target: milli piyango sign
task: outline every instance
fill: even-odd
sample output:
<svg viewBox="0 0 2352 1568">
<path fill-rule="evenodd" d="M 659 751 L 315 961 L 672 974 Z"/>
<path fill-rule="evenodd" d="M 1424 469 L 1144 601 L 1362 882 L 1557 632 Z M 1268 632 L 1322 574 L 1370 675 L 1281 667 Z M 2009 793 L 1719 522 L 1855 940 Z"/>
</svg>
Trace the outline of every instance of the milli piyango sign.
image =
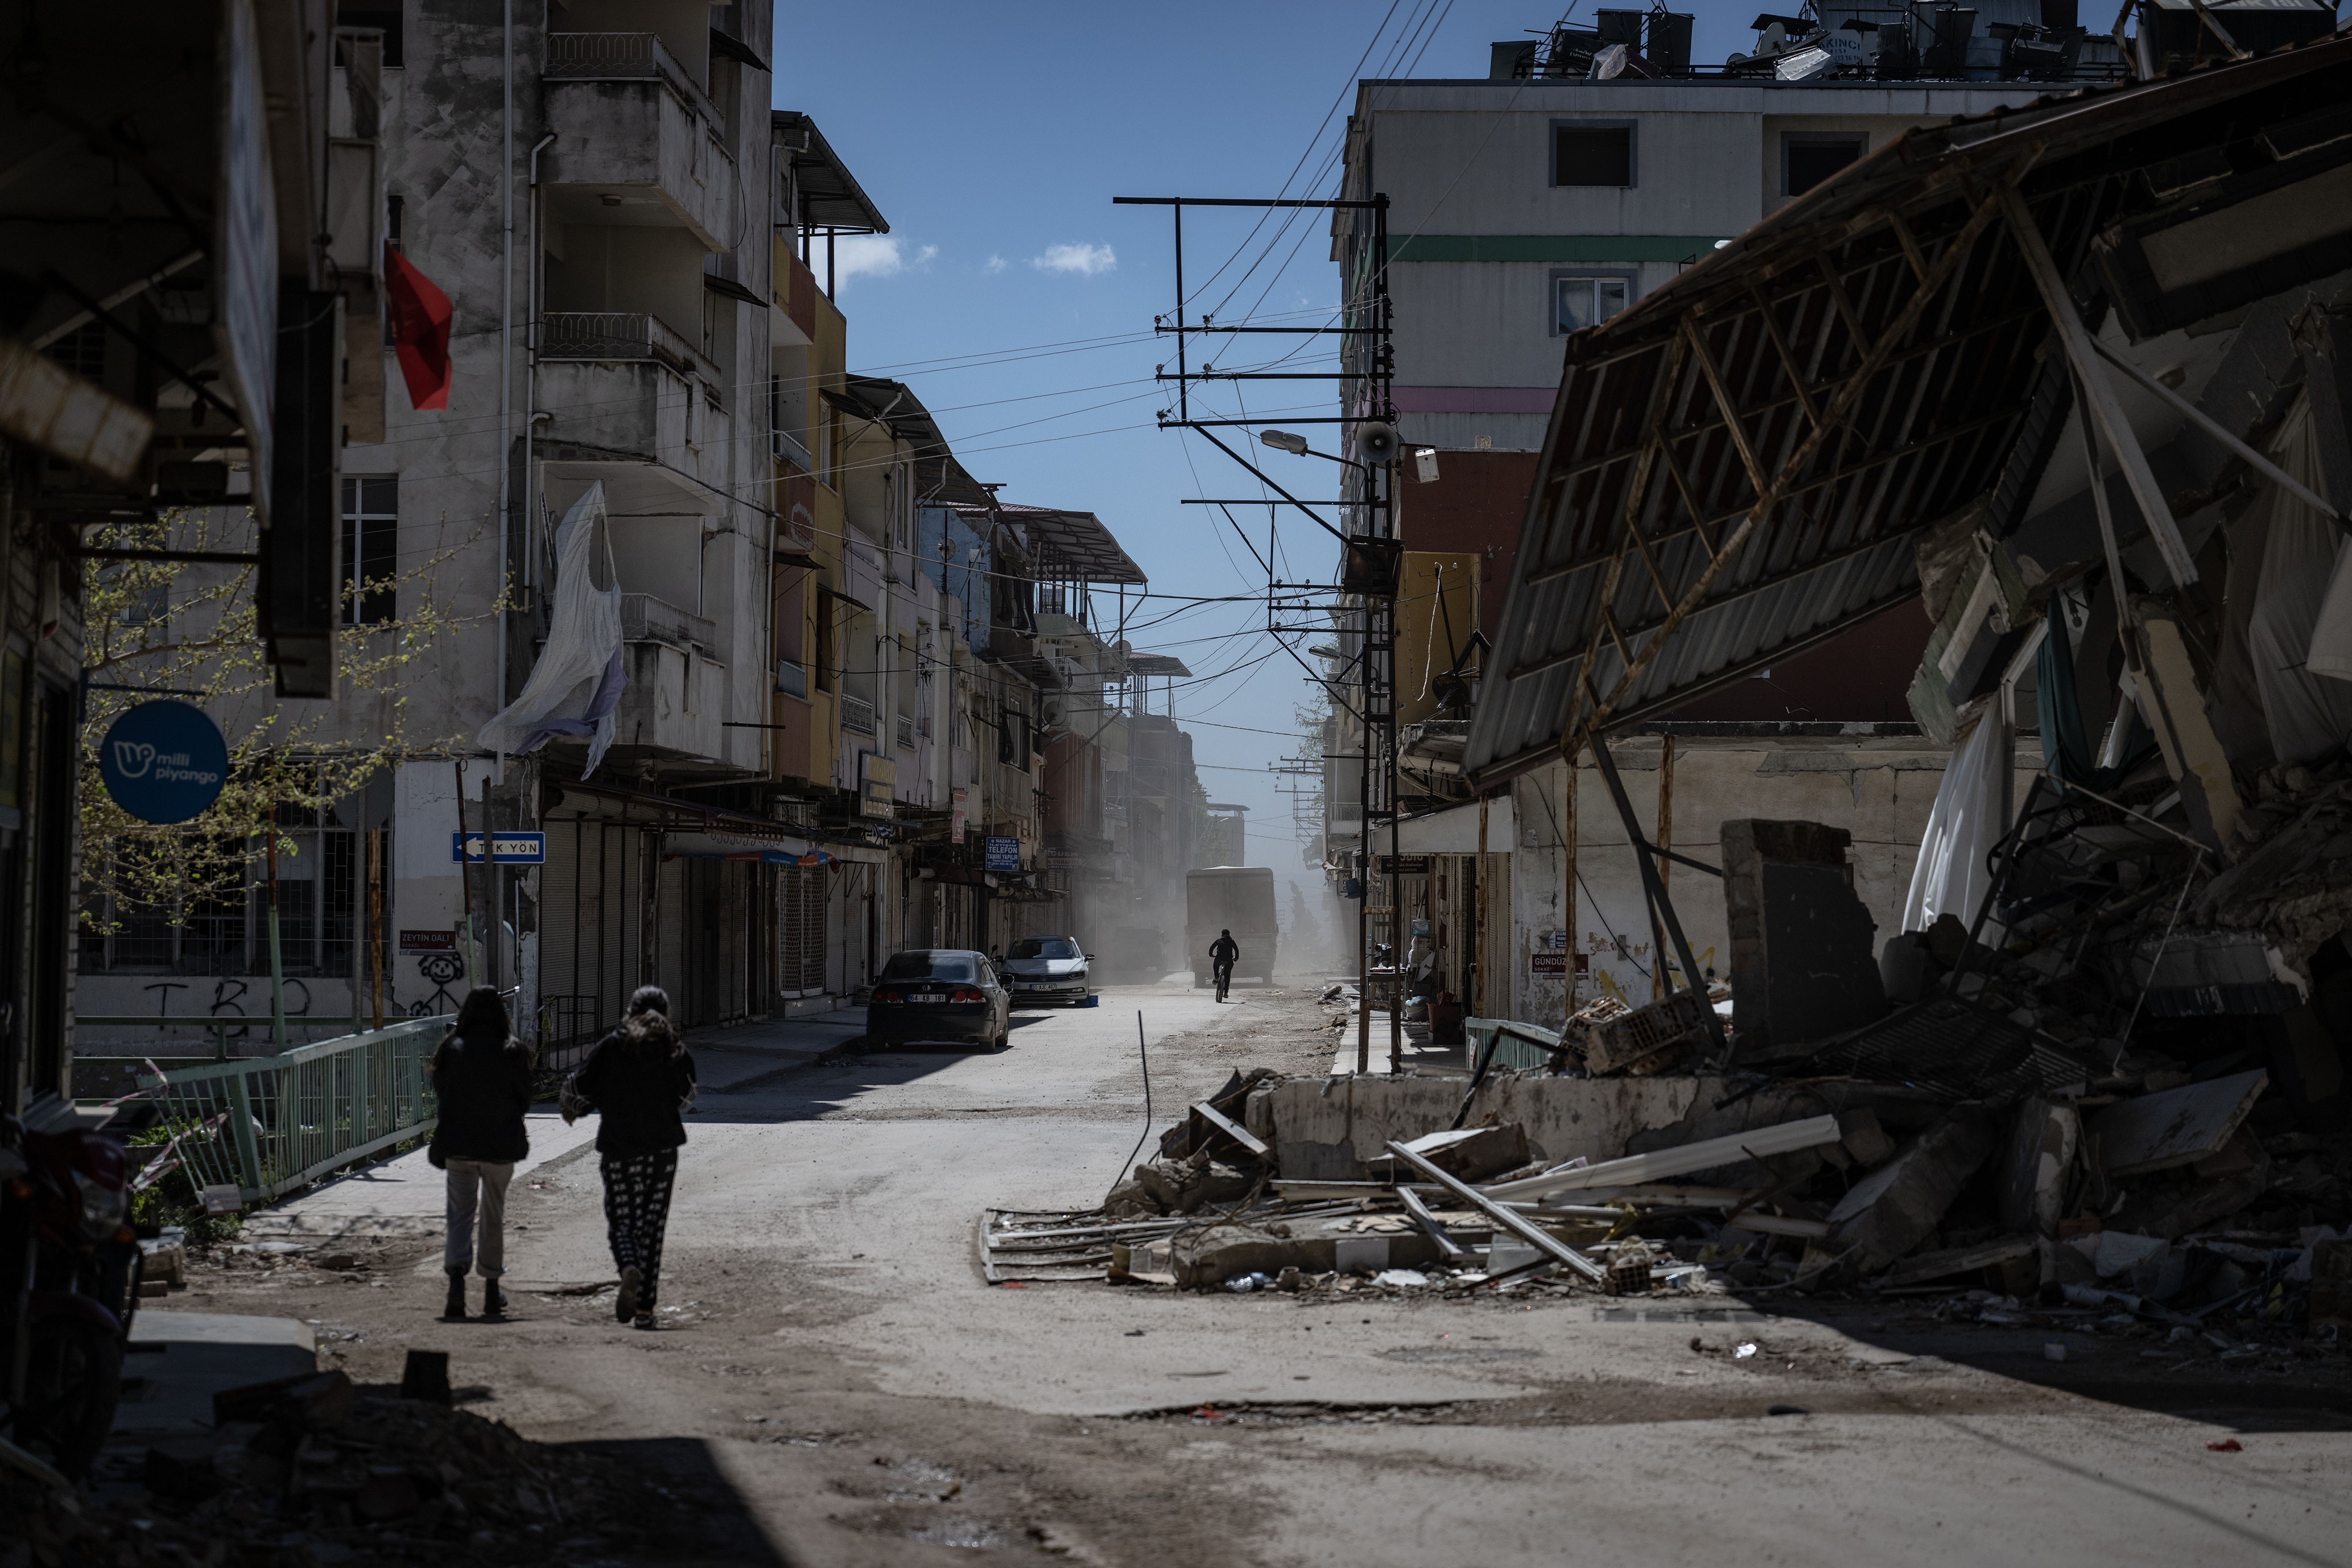
<svg viewBox="0 0 2352 1568">
<path fill-rule="evenodd" d="M 198 707 L 181 701 L 156 700 L 140 703 L 121 715 L 109 729 L 100 747 L 100 779 L 109 795 L 131 816 L 152 824 L 177 824 L 198 816 L 216 800 L 224 786 L 228 763 L 226 742 L 217 725 Z"/>
</svg>

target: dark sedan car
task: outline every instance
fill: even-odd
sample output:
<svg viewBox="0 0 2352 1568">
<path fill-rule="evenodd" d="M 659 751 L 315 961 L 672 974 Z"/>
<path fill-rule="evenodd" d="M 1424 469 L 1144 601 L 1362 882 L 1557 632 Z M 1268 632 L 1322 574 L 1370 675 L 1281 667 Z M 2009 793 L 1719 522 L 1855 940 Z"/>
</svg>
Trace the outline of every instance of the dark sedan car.
<svg viewBox="0 0 2352 1568">
<path fill-rule="evenodd" d="M 884 1047 L 918 1042 L 957 1042 L 981 1044 L 993 1051 L 1009 1046 L 1011 995 L 984 953 L 965 950 L 908 950 L 891 956 L 876 984 L 867 1011 L 867 1038 Z"/>
</svg>

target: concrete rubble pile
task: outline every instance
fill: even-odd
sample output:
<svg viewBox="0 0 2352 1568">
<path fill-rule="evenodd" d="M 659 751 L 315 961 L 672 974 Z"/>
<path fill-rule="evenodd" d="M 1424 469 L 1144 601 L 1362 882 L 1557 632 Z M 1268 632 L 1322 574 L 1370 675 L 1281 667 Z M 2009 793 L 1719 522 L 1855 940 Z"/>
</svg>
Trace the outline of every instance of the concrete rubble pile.
<svg viewBox="0 0 2352 1568">
<path fill-rule="evenodd" d="M 97 1494 L 79 1493 L 31 1467 L 0 1467 L 0 1510 L 20 1524 L 32 1563 L 130 1568 L 133 1565 L 464 1560 L 505 1563 L 573 1562 L 650 1544 L 675 1551 L 701 1532 L 693 1517 L 661 1489 L 665 1479 L 613 1455 L 530 1442 L 501 1424 L 450 1406 L 446 1357 L 413 1352 L 409 1373 L 423 1397 L 370 1397 L 337 1370 L 218 1393 L 213 1428 L 102 1457 Z"/>
</svg>

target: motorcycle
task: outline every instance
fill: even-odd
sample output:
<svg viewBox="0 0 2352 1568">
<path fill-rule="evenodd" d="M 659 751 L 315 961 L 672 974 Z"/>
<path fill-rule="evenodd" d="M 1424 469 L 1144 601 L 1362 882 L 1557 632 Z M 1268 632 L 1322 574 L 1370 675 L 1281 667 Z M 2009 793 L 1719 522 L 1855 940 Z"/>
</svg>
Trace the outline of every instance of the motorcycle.
<svg viewBox="0 0 2352 1568">
<path fill-rule="evenodd" d="M 88 1472 L 113 1424 L 129 1330 L 138 1300 L 142 1256 L 128 1217 L 135 1172 L 122 1135 L 155 1125 L 163 1112 L 153 1102 L 132 1100 L 110 1108 L 111 1115 L 97 1124 L 68 1100 L 37 1102 L 24 1117 L 0 1116 L 0 1342 L 7 1347 L 5 1413 L 15 1442 L 47 1454 L 53 1468 L 76 1479 Z"/>
</svg>

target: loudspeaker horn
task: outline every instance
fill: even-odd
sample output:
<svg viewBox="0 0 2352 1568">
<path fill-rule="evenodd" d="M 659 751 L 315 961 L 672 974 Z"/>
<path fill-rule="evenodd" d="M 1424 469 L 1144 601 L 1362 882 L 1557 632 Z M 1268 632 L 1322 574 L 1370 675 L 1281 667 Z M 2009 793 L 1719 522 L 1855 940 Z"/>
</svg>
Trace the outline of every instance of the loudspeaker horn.
<svg viewBox="0 0 2352 1568">
<path fill-rule="evenodd" d="M 1393 426 L 1381 421 L 1367 421 L 1357 426 L 1355 434 L 1360 460 L 1374 466 L 1383 465 L 1395 459 L 1401 451 L 1401 438 Z"/>
</svg>

